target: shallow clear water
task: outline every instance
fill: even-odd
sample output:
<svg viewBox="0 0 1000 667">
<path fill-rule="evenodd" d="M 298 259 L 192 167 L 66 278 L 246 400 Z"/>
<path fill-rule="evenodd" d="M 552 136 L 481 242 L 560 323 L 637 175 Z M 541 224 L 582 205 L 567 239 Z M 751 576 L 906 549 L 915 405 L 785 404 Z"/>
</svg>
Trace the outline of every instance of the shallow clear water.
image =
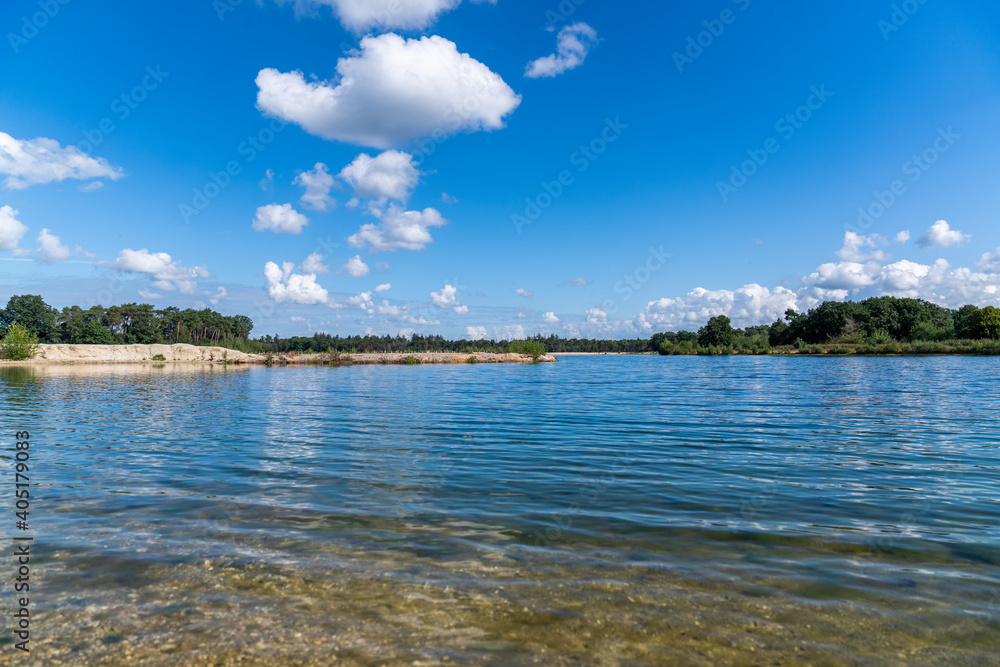
<svg viewBox="0 0 1000 667">
<path fill-rule="evenodd" d="M 980 664 L 997 658 L 1000 632 L 1000 360 L 974 358 L 669 358 L 645 357 L 565 357 L 558 364 L 331 368 L 0 368 L 3 437 L 27 428 L 32 434 L 33 525 L 40 559 L 37 590 L 39 655 L 91 664 L 227 664 L 242 653 L 264 662 L 322 664 L 334 653 L 346 664 L 463 662 L 575 664 L 756 664 L 762 662 L 833 664 Z"/>
</svg>

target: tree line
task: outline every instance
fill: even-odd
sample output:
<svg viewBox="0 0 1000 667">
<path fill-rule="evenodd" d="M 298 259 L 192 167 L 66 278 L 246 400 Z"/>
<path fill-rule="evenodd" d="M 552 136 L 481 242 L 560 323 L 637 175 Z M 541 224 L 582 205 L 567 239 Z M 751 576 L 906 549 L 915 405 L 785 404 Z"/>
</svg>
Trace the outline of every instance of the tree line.
<svg viewBox="0 0 1000 667">
<path fill-rule="evenodd" d="M 1000 310 L 993 306 L 979 307 L 970 304 L 954 310 L 920 299 L 884 296 L 871 298 L 858 302 L 827 301 L 803 314 L 788 308 L 784 317 L 771 324 L 738 329 L 732 327 L 730 319 L 724 315 L 713 317 L 696 332 L 684 331 L 654 334 L 649 346 L 663 354 L 681 354 L 712 350 L 731 350 L 748 353 L 766 353 L 771 347 L 792 346 L 798 348 L 823 345 L 848 346 L 871 348 L 886 345 L 944 343 L 954 341 L 1000 341 Z M 926 350 L 945 351 L 942 345 Z"/>
<path fill-rule="evenodd" d="M 196 345 L 217 345 L 236 348 L 247 343 L 253 327 L 253 321 L 245 315 L 225 316 L 209 309 L 198 310 L 173 308 L 155 309 L 152 305 L 135 303 L 109 307 L 97 306 L 85 309 L 79 306 L 64 307 L 61 312 L 50 306 L 39 295 L 22 295 L 12 297 L 0 314 L 0 336 L 4 336 L 15 323 L 21 324 L 42 343 L 93 344 L 161 344 L 186 343 Z"/>
</svg>

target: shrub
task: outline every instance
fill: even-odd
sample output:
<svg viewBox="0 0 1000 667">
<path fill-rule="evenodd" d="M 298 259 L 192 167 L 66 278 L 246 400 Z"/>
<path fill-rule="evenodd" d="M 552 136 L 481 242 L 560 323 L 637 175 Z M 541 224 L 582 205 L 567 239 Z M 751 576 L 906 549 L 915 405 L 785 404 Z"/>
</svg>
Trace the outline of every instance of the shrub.
<svg viewBox="0 0 1000 667">
<path fill-rule="evenodd" d="M 476 356 L 469 356 L 465 361 L 466 364 L 474 364 L 478 363 L 476 358 L 474 357 Z"/>
<path fill-rule="evenodd" d="M 889 332 L 883 329 L 878 329 L 870 336 L 868 338 L 865 342 L 871 345 L 875 345 L 875 346 L 888 344 L 896 342 L 894 338 L 889 334 Z"/>
<path fill-rule="evenodd" d="M 415 357 L 411 356 L 407 356 L 403 362 L 407 365 L 415 365 L 419 363 L 417 359 Z"/>
<path fill-rule="evenodd" d="M 28 359 L 35 355 L 39 349 L 37 336 L 19 323 L 14 323 L 9 327 L 5 336 L 0 342 L 0 358 L 18 361 Z"/>
<path fill-rule="evenodd" d="M 539 357 L 545 355 L 546 351 L 542 343 L 532 340 L 519 340 L 508 343 L 507 350 L 510 353 L 529 355 L 537 361 Z"/>
<path fill-rule="evenodd" d="M 161 354 L 157 354 L 151 357 L 152 362 L 153 361 L 166 361 L 165 355 Z"/>
</svg>

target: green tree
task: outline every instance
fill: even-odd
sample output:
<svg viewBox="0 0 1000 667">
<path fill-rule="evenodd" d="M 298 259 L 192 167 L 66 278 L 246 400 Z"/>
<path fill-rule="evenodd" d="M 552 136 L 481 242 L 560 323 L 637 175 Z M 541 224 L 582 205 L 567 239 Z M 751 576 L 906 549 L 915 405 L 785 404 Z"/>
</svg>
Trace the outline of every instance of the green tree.
<svg viewBox="0 0 1000 667">
<path fill-rule="evenodd" d="M 972 330 L 974 338 L 989 339 L 1000 339 L 1000 310 L 992 306 L 989 306 L 976 310 L 972 317 Z"/>
<path fill-rule="evenodd" d="M 21 323 L 13 323 L 7 330 L 6 334 L 0 341 L 0 358 L 17 361 L 28 359 L 38 351 L 38 337 Z"/>
<path fill-rule="evenodd" d="M 44 302 L 41 296 L 34 295 L 11 296 L 5 309 L 0 312 L 0 332 L 5 332 L 15 323 L 20 323 L 25 327 L 42 342 L 57 342 L 56 321 L 57 311 Z"/>
<path fill-rule="evenodd" d="M 715 346 L 728 347 L 732 345 L 734 336 L 731 321 L 726 315 L 720 315 L 710 319 L 707 324 L 698 331 L 698 344 L 704 347 Z"/>
</svg>

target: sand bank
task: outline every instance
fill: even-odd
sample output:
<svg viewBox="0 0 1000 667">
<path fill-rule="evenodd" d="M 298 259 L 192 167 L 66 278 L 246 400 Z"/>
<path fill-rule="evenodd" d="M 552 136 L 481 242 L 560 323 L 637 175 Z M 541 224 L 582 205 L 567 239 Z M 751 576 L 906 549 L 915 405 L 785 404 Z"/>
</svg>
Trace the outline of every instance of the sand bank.
<svg viewBox="0 0 1000 667">
<path fill-rule="evenodd" d="M 85 345 L 43 344 L 32 359 L 16 362 L 0 361 L 0 365 L 95 364 L 251 364 L 284 365 L 310 364 L 331 365 L 428 364 L 446 364 L 471 363 L 472 358 L 477 363 L 529 363 L 533 361 L 529 355 L 488 353 L 459 354 L 455 353 L 372 353 L 350 354 L 295 354 L 259 355 L 240 352 L 219 347 L 204 347 L 185 344 L 163 345 Z M 553 362 L 557 359 L 550 355 L 539 357 L 542 362 Z"/>
</svg>

